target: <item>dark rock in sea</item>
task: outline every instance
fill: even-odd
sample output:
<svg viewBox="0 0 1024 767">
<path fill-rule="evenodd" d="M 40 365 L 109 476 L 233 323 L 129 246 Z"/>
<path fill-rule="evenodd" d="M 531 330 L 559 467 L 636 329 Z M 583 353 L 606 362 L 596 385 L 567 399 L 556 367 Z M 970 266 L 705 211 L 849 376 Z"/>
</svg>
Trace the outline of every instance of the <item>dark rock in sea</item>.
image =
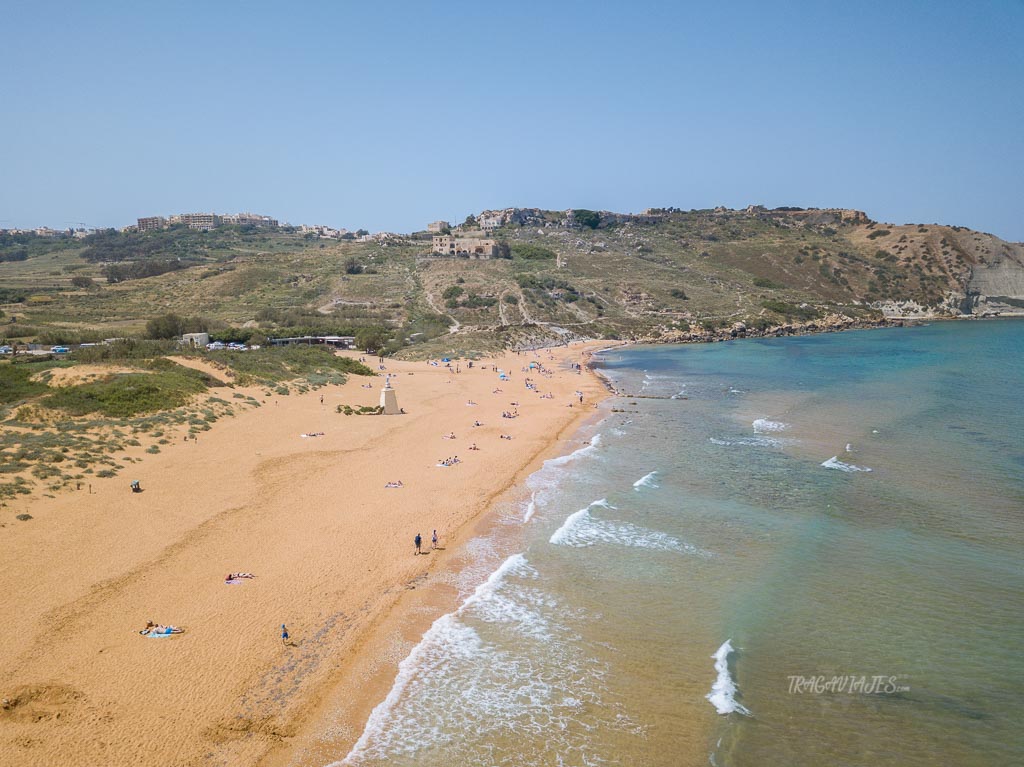
<svg viewBox="0 0 1024 767">
<path fill-rule="evenodd" d="M 33 518 L 30 514 L 24 513 L 16 516 L 16 519 L 23 521 L 31 520 Z"/>
</svg>

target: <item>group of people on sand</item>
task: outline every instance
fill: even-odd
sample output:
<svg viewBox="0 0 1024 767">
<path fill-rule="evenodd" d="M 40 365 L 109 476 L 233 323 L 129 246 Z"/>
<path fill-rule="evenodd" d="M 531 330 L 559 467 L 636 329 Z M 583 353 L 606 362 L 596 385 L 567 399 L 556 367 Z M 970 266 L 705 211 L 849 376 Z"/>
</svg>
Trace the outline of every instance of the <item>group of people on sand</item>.
<svg viewBox="0 0 1024 767">
<path fill-rule="evenodd" d="M 516 418 L 520 415 L 516 409 L 511 411 L 502 411 L 502 417 L 508 419 L 512 419 Z"/>
<path fill-rule="evenodd" d="M 385 488 L 401 488 L 405 486 L 401 480 L 395 481 L 390 481 L 386 483 Z"/>
<path fill-rule="evenodd" d="M 455 465 L 461 462 L 458 456 L 456 455 L 453 457 L 449 457 L 438 461 L 438 465 L 448 467 Z"/>
<path fill-rule="evenodd" d="M 414 536 L 414 544 L 415 548 L 414 555 L 418 555 L 422 553 L 422 538 L 419 532 Z M 431 546 L 432 551 L 438 549 L 438 536 L 437 531 L 435 528 L 432 533 Z"/>
</svg>

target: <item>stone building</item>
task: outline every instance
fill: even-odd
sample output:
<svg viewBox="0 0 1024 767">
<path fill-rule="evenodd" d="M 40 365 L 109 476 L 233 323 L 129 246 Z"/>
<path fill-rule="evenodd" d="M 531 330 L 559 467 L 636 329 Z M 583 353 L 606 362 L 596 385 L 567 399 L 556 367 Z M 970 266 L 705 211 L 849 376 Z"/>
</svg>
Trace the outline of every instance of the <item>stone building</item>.
<svg viewBox="0 0 1024 767">
<path fill-rule="evenodd" d="M 457 237 L 450 235 L 435 235 L 433 238 L 432 253 L 436 255 L 476 259 L 488 259 L 497 256 L 497 244 L 495 240 L 491 239 L 463 237 Z"/>
</svg>

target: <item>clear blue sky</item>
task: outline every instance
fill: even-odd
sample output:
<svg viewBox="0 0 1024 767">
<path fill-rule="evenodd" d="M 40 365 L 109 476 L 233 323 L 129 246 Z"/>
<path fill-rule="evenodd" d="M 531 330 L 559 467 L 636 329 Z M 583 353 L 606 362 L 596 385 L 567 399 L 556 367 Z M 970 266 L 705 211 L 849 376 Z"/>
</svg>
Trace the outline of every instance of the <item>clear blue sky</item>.
<svg viewBox="0 0 1024 767">
<path fill-rule="evenodd" d="M 268 213 L 291 222 L 410 232 L 439 217 L 455 221 L 481 209 L 515 206 L 636 211 L 652 206 L 691 208 L 758 204 L 860 208 L 882 221 L 959 224 L 1024 242 L 1024 1 L 929 2 L 469 2 L 68 2 L 4 0 L 0 52 L 0 226 L 124 225 L 143 215 L 196 211 Z"/>
</svg>

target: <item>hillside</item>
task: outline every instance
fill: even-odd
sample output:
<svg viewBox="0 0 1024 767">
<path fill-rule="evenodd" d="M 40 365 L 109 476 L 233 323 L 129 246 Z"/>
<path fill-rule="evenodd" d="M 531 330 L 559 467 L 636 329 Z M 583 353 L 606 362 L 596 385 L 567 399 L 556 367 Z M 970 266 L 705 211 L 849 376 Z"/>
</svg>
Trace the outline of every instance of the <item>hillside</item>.
<svg viewBox="0 0 1024 767">
<path fill-rule="evenodd" d="M 775 332 L 780 327 L 838 317 L 868 324 L 886 318 L 975 316 L 1024 313 L 1024 245 L 956 226 L 881 224 L 856 211 L 783 209 L 769 210 L 754 206 L 743 211 L 654 209 L 639 215 L 511 209 L 480 214 L 502 224 L 491 236 L 510 245 L 511 258 L 476 260 L 430 256 L 430 237 L 425 233 L 361 242 L 316 239 L 283 231 L 244 231 L 232 226 L 206 233 L 180 230 L 141 234 L 104 233 L 77 242 L 0 235 L 0 335 L 6 342 L 71 343 L 114 337 L 146 336 L 150 319 L 169 313 L 228 338 L 273 335 L 300 330 L 349 334 L 374 329 L 391 354 L 420 355 L 547 343 L 566 338 L 612 338 L 683 339 L 742 325 L 748 333 Z"/>
</svg>

